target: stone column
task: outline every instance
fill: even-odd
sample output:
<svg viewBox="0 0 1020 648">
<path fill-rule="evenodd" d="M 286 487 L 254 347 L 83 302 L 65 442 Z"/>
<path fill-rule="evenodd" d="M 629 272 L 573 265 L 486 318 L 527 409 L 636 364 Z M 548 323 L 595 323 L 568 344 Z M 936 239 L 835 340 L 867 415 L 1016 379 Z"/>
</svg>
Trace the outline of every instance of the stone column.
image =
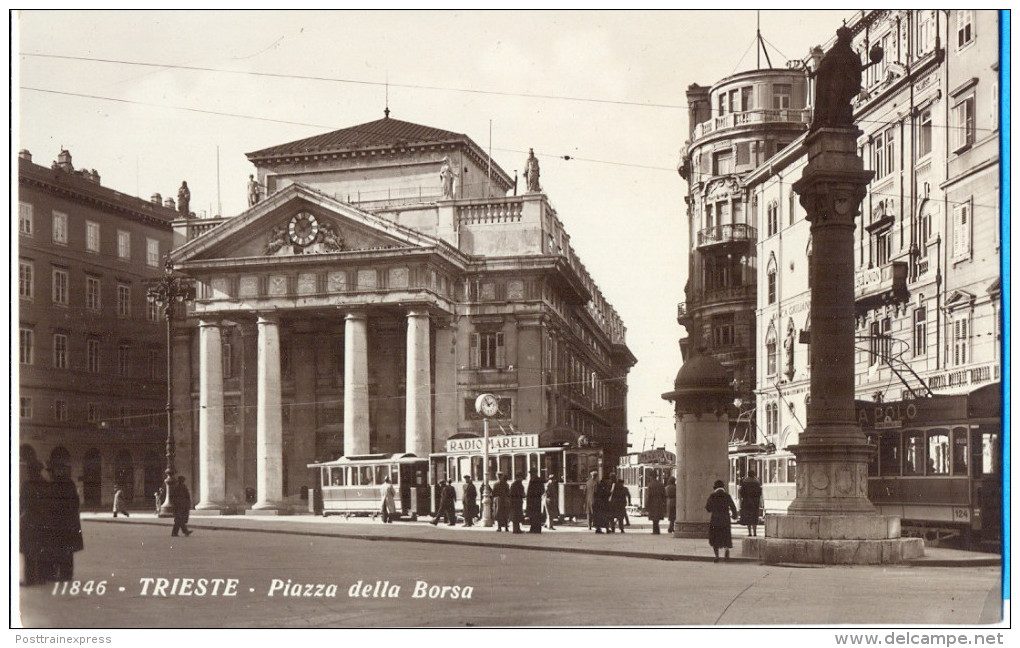
<svg viewBox="0 0 1020 648">
<path fill-rule="evenodd" d="M 854 287 L 853 234 L 859 207 L 874 172 L 865 171 L 855 145 L 860 132 L 853 127 L 815 129 L 805 140 L 809 158 L 801 179 L 793 184 L 811 223 L 812 253 L 810 260 L 811 320 L 811 399 L 807 414 L 807 425 L 797 445 L 789 447 L 797 457 L 796 496 L 785 515 L 767 516 L 765 537 L 745 538 L 742 553 L 756 555 L 765 563 L 792 562 L 834 564 L 871 564 L 896 563 L 923 555 L 923 540 L 900 537 L 900 518 L 878 514 L 868 498 L 868 463 L 874 452 L 854 419 Z"/>
<path fill-rule="evenodd" d="M 345 320 L 344 437 L 344 456 L 366 454 L 370 452 L 370 431 L 369 408 L 367 319 L 365 314 L 360 312 L 347 313 Z"/>
<path fill-rule="evenodd" d="M 406 388 L 405 451 L 412 453 L 419 457 L 427 457 L 432 449 L 432 429 L 430 323 L 428 311 L 423 310 L 411 310 L 407 316 L 406 353 Z"/>
<path fill-rule="evenodd" d="M 724 367 L 701 348 L 679 370 L 674 386 L 674 391 L 663 394 L 662 398 L 674 403 L 676 416 L 677 482 L 677 514 L 674 537 L 683 538 L 708 538 L 710 516 L 704 507 L 717 479 L 728 483 L 729 466 L 728 458 L 729 425 L 727 412 L 735 396 L 730 384 L 729 374 Z"/>
<path fill-rule="evenodd" d="M 222 338 L 219 322 L 214 320 L 201 319 L 199 325 L 199 480 L 199 501 L 196 507 L 196 512 L 208 514 L 220 514 L 226 509 L 225 472 L 225 455 Z"/>
<path fill-rule="evenodd" d="M 282 482 L 282 429 L 281 366 L 278 316 L 274 314 L 260 313 L 257 320 L 258 334 L 256 432 L 257 442 L 257 501 L 251 509 L 251 513 L 278 514 L 287 510 L 283 501 Z"/>
</svg>

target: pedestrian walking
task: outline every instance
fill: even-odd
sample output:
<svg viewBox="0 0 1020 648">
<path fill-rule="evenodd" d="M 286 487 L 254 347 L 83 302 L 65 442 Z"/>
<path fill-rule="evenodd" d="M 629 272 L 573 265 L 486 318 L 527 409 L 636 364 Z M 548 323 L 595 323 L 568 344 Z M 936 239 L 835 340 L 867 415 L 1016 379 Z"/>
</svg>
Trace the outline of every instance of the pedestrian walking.
<svg viewBox="0 0 1020 648">
<path fill-rule="evenodd" d="M 676 479 L 674 476 L 670 476 L 665 487 L 666 501 L 666 506 L 667 518 L 669 522 L 668 532 L 672 534 L 675 530 L 677 501 Z"/>
<path fill-rule="evenodd" d="M 610 514 L 609 525 L 611 533 L 615 525 L 618 525 L 620 533 L 624 533 L 624 526 L 626 515 L 626 508 L 630 503 L 630 494 L 622 479 L 617 479 L 614 473 L 610 477 L 611 486 L 610 503 Z"/>
<path fill-rule="evenodd" d="M 559 481 L 556 475 L 552 473 L 547 481 L 545 488 L 544 503 L 544 508 L 547 521 L 547 526 L 549 530 L 555 530 L 554 523 L 559 521 Z"/>
<path fill-rule="evenodd" d="M 436 527 L 440 519 L 445 519 L 447 525 L 452 526 L 456 525 L 455 501 L 456 497 L 456 493 L 455 489 L 446 479 L 440 480 L 439 495 L 439 503 L 436 514 L 431 523 Z"/>
<path fill-rule="evenodd" d="M 178 536 L 180 532 L 187 536 L 191 535 L 192 531 L 188 529 L 187 525 L 190 518 L 190 510 L 192 505 L 190 492 L 185 484 L 185 476 L 178 476 L 176 483 L 171 483 L 170 496 L 170 503 L 173 508 L 174 521 L 171 536 Z"/>
<path fill-rule="evenodd" d="M 736 506 L 731 496 L 726 492 L 724 481 L 716 480 L 713 485 L 714 490 L 708 498 L 705 509 L 711 513 L 709 532 L 709 541 L 715 556 L 715 562 L 719 562 L 719 549 L 725 549 L 725 559 L 729 560 L 732 545 L 731 524 L 731 517 L 734 521 L 739 518 Z"/>
<path fill-rule="evenodd" d="M 496 483 L 492 488 L 492 498 L 494 506 L 494 516 L 497 527 L 497 532 L 504 531 L 509 531 L 509 522 L 511 514 L 510 491 L 510 486 L 504 473 L 498 473 Z"/>
<path fill-rule="evenodd" d="M 526 493 L 522 479 L 522 475 L 517 474 L 510 486 L 509 496 L 510 498 L 510 518 L 513 525 L 513 533 L 516 534 L 522 533 L 521 526 L 524 516 L 523 506 Z"/>
<path fill-rule="evenodd" d="M 474 525 L 474 522 L 478 515 L 477 490 L 470 475 L 464 475 L 463 500 L 463 504 L 464 526 L 469 527 Z"/>
<path fill-rule="evenodd" d="M 384 478 L 384 482 L 380 489 L 380 495 L 381 517 L 383 523 L 392 523 L 393 519 L 397 518 L 398 514 L 395 507 L 395 490 L 392 484 L 392 479 L 388 476 Z"/>
<path fill-rule="evenodd" d="M 113 500 L 113 517 L 116 518 L 119 513 L 124 515 L 126 517 L 131 517 L 126 507 L 126 497 L 123 489 L 121 485 L 116 485 L 115 488 Z"/>
<path fill-rule="evenodd" d="M 545 490 L 543 482 L 535 469 L 529 472 L 529 481 L 526 493 L 527 511 L 527 515 L 530 526 L 529 533 L 540 533 L 543 525 L 542 518 L 542 503 Z"/>
<path fill-rule="evenodd" d="M 597 471 L 592 470 L 588 479 L 585 485 L 585 507 L 589 530 L 595 528 L 595 510 L 596 492 L 599 482 L 597 475 Z"/>
<path fill-rule="evenodd" d="M 653 472 L 646 486 L 644 506 L 648 517 L 652 524 L 652 534 L 660 534 L 660 520 L 665 517 L 666 499 L 666 495 L 665 488 Z"/>
<path fill-rule="evenodd" d="M 738 495 L 740 502 L 740 524 L 747 527 L 749 536 L 757 536 L 756 530 L 760 522 L 761 512 L 763 508 L 762 487 L 754 471 L 749 471 L 739 486 Z"/>
<path fill-rule="evenodd" d="M 154 495 L 155 501 L 155 513 L 158 517 L 163 503 L 166 497 L 166 488 L 162 484 Z"/>
</svg>

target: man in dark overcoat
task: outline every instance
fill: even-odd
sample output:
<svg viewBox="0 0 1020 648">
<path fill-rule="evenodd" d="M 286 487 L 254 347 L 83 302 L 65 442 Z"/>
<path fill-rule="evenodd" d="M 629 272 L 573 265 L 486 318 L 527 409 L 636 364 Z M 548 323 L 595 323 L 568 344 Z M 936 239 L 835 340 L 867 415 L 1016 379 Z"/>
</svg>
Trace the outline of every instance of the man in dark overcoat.
<svg viewBox="0 0 1020 648">
<path fill-rule="evenodd" d="M 522 533 L 521 529 L 521 525 L 524 515 L 523 506 L 526 493 L 521 474 L 517 474 L 510 486 L 510 516 L 513 527 L 513 533 L 517 534 Z"/>
<path fill-rule="evenodd" d="M 465 483 L 463 490 L 463 504 L 464 526 L 469 527 L 473 525 L 478 513 L 477 497 L 478 495 L 477 490 L 470 475 L 465 475 L 463 479 Z"/>
<path fill-rule="evenodd" d="M 666 497 L 665 488 L 653 472 L 646 486 L 645 497 L 645 505 L 646 513 L 653 526 L 652 530 L 652 534 L 660 534 L 660 530 L 659 526 L 660 520 L 664 517 Z"/>
<path fill-rule="evenodd" d="M 585 485 L 585 507 L 589 530 L 595 527 L 595 511 L 596 491 L 599 483 L 597 471 L 592 470 L 588 479 Z"/>
<path fill-rule="evenodd" d="M 73 579 L 73 569 L 74 553 L 84 549 L 80 518 L 80 503 L 77 490 L 71 478 L 71 466 L 61 463 L 51 461 L 47 468 L 51 477 L 51 482 L 46 490 L 48 496 L 45 500 L 43 518 L 42 539 L 39 568 L 43 580 L 67 581 Z"/>
<path fill-rule="evenodd" d="M 190 516 L 190 512 L 192 504 L 190 492 L 186 485 L 184 476 L 178 476 L 176 483 L 171 481 L 170 494 L 170 502 L 173 508 L 174 522 L 171 535 L 178 536 L 181 531 L 185 536 L 189 536 L 193 533 L 187 526 Z"/>
<path fill-rule="evenodd" d="M 543 482 L 535 470 L 529 471 L 529 481 L 526 493 L 526 507 L 527 515 L 530 526 L 529 533 L 541 533 L 542 525 L 542 501 L 545 490 Z"/>
</svg>

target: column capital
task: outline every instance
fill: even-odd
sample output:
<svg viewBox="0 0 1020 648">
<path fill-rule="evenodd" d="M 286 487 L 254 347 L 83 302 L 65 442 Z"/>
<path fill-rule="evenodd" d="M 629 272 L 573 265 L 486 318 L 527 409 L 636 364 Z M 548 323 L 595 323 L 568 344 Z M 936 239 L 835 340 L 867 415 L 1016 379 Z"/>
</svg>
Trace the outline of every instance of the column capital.
<svg viewBox="0 0 1020 648">
<path fill-rule="evenodd" d="M 269 324 L 279 325 L 280 317 L 278 311 L 273 310 L 269 311 L 256 311 L 257 321 L 258 326 Z"/>
<path fill-rule="evenodd" d="M 349 320 L 353 321 L 360 320 L 362 321 L 367 320 L 367 312 L 362 309 L 349 309 L 341 308 L 345 320 Z"/>
<path fill-rule="evenodd" d="M 426 318 L 430 317 L 430 313 L 427 308 L 419 307 L 413 307 L 407 310 L 406 316 L 409 318 Z"/>
<path fill-rule="evenodd" d="M 210 327 L 220 328 L 223 326 L 223 322 L 221 318 L 216 316 L 204 316 L 199 318 L 199 328 L 205 328 Z"/>
</svg>

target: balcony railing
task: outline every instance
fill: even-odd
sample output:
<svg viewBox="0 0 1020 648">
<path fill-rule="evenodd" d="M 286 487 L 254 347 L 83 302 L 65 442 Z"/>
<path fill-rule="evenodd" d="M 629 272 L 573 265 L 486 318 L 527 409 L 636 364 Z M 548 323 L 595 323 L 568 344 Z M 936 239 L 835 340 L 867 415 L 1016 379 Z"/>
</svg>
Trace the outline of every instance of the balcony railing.
<svg viewBox="0 0 1020 648">
<path fill-rule="evenodd" d="M 811 109 L 791 109 L 769 110 L 759 109 L 732 113 L 712 118 L 697 125 L 695 129 L 693 138 L 697 139 L 703 136 L 720 130 L 761 123 L 790 122 L 790 123 L 809 124 L 811 119 Z"/>
<path fill-rule="evenodd" d="M 740 300 L 752 300 L 756 299 L 756 285 L 745 285 L 741 286 L 708 289 L 694 292 L 695 300 L 695 306 L 706 304 Z"/>
<path fill-rule="evenodd" d="M 697 244 L 698 248 L 732 242 L 754 242 L 757 237 L 757 231 L 754 227 L 744 224 L 727 224 L 710 227 L 700 230 L 697 234 Z"/>
</svg>

